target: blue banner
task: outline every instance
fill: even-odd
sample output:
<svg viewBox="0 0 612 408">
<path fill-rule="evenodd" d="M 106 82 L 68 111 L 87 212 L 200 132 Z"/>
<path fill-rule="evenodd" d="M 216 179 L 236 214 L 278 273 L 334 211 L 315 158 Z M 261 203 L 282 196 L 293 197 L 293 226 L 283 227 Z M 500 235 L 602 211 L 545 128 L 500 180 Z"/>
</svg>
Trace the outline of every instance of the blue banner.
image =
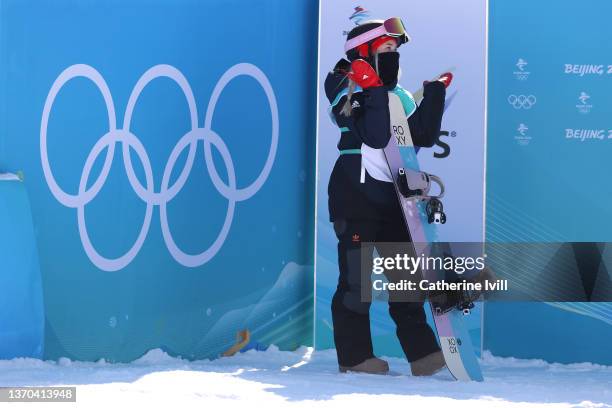
<svg viewBox="0 0 612 408">
<path fill-rule="evenodd" d="M 612 148 L 612 103 L 612 56 L 609 43 L 612 31 L 608 21 L 612 6 L 607 0 L 595 0 L 583 3 L 568 0 L 536 2 L 490 0 L 489 47 L 487 193 L 486 229 L 488 242 L 559 242 L 559 250 L 537 256 L 557 258 L 567 249 L 563 242 L 611 242 L 612 210 L 612 189 L 609 182 Z M 496 304 L 487 305 L 485 316 L 485 346 L 495 354 L 564 362 L 590 361 L 612 365 L 612 358 L 607 343 L 612 335 L 612 306 L 608 303 Z M 608 246 L 593 245 L 592 249 L 600 255 L 597 270 L 586 271 L 597 285 L 610 287 L 612 265 Z M 571 261 L 581 268 L 580 250 L 570 251 Z"/>
<path fill-rule="evenodd" d="M 269 0 L 256 5 L 238 1 L 83 1 L 79 0 L 43 1 L 5 1 L 0 8 L 0 168 L 5 171 L 24 171 L 39 248 L 46 315 L 45 358 L 129 361 L 158 346 L 172 354 L 192 358 L 214 357 L 234 343 L 237 330 L 250 329 L 254 341 L 289 348 L 311 342 L 314 186 L 314 67 L 316 63 L 316 7 L 309 1 L 286 2 Z"/>
</svg>

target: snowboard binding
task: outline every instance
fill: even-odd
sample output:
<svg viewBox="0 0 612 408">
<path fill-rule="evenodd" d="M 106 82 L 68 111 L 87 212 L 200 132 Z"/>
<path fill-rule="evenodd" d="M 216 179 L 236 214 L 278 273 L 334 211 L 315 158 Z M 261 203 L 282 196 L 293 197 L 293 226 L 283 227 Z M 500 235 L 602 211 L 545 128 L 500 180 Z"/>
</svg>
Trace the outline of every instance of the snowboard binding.
<svg viewBox="0 0 612 408">
<path fill-rule="evenodd" d="M 475 306 L 474 302 L 484 296 L 486 290 L 468 290 L 446 291 L 438 290 L 440 291 L 428 291 L 429 300 L 432 304 L 434 312 L 438 315 L 444 314 L 454 310 L 460 310 L 465 315 L 469 315 Z M 483 284 L 488 280 L 495 280 L 496 276 L 489 267 L 485 267 L 478 276 L 466 279 L 468 282 L 478 282 Z"/>
<path fill-rule="evenodd" d="M 428 224 L 442 224 L 446 223 L 446 216 L 443 210 L 443 206 L 440 200 L 444 194 L 444 185 L 439 177 L 427 173 L 403 168 L 398 168 L 398 178 L 397 183 L 399 191 L 405 198 L 417 200 L 426 200 L 427 204 L 426 208 Z M 437 183 L 440 189 L 440 193 L 436 196 L 429 195 L 432 182 Z"/>
<path fill-rule="evenodd" d="M 431 198 L 428 202 L 426 206 L 426 210 L 429 224 L 446 224 L 446 216 L 443 210 L 443 204 L 439 199 L 435 198 Z"/>
<path fill-rule="evenodd" d="M 400 167 L 398 170 L 398 175 L 397 184 L 401 194 L 406 198 L 417 200 L 439 199 L 444 196 L 444 185 L 441 179 L 437 176 L 420 171 L 416 171 Z M 435 196 L 429 195 L 432 184 L 432 182 L 438 185 L 440 190 L 439 194 Z"/>
<path fill-rule="evenodd" d="M 428 175 L 425 173 L 408 172 L 405 168 L 398 168 L 398 187 L 402 195 L 406 198 L 418 198 L 424 195 L 424 189 L 428 189 L 429 183 L 430 183 Z"/>
<path fill-rule="evenodd" d="M 479 291 L 471 291 L 460 290 L 456 291 L 429 291 L 429 299 L 433 306 L 434 312 L 438 315 L 442 315 L 454 310 L 460 310 L 466 316 L 470 314 L 472 309 L 475 307 L 474 302 L 483 294 Z"/>
</svg>

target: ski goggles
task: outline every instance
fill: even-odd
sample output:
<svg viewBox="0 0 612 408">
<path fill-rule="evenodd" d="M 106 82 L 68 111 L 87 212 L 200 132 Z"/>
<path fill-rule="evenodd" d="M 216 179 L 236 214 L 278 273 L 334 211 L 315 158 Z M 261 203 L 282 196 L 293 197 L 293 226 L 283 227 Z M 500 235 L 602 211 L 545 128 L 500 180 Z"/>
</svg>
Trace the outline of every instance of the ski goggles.
<svg viewBox="0 0 612 408">
<path fill-rule="evenodd" d="M 368 42 L 378 37 L 385 35 L 393 37 L 400 37 L 405 36 L 407 41 L 410 39 L 406 33 L 404 25 L 401 19 L 397 17 L 393 17 L 384 21 L 382 25 L 359 35 L 347 41 L 344 48 L 345 52 L 346 52 L 360 45 Z"/>
</svg>

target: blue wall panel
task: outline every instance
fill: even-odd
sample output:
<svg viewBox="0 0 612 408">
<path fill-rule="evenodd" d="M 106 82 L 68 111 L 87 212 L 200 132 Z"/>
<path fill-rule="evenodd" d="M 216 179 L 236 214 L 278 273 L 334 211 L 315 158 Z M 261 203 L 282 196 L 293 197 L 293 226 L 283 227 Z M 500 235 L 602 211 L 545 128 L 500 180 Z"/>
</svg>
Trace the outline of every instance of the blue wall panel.
<svg viewBox="0 0 612 408">
<path fill-rule="evenodd" d="M 612 105 L 609 100 L 612 90 L 611 28 L 609 21 L 612 4 L 604 0 L 577 2 L 568 0 L 533 2 L 525 0 L 512 1 L 489 0 L 489 42 L 487 200 L 486 220 L 487 240 L 498 242 L 610 242 L 612 238 L 612 186 L 608 180 L 612 169 Z M 485 307 L 485 346 L 495 354 L 564 362 L 589 361 L 612 364 L 608 346 L 612 333 L 612 303 L 537 303 L 491 303 Z M 597 273 L 598 286 L 605 287 L 612 281 L 610 251 L 607 245 L 601 252 L 602 263 Z"/>
<path fill-rule="evenodd" d="M 45 357 L 128 361 L 157 346 L 189 358 L 213 357 L 233 343 L 236 329 L 250 328 L 256 341 L 290 347 L 311 342 L 314 186 L 316 26 L 317 2 L 266 0 L 256 5 L 242 1 L 97 0 L 0 1 L 0 170 L 24 170 L 38 239 L 46 315 Z"/>
</svg>

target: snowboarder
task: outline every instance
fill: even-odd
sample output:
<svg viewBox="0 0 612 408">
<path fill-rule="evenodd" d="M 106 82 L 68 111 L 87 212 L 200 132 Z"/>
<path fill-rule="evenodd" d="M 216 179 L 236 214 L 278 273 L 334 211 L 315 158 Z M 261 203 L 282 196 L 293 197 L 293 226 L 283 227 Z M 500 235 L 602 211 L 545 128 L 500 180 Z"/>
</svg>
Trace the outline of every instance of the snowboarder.
<svg viewBox="0 0 612 408">
<path fill-rule="evenodd" d="M 332 317 L 339 368 L 341 372 L 353 371 L 380 374 L 388 372 L 388 363 L 374 356 L 370 330 L 369 312 L 370 301 L 362 296 L 362 242 L 372 244 L 364 247 L 370 260 L 375 247 L 382 257 L 389 248 L 376 244 L 384 242 L 410 242 L 410 237 L 405 224 L 383 150 L 390 140 L 390 120 L 388 92 L 394 90 L 414 103 L 412 95 L 398 86 L 399 72 L 399 55 L 397 48 L 410 40 L 399 17 L 385 20 L 373 20 L 361 22 L 348 33 L 345 49 L 347 59 L 341 59 L 327 77 L 325 83 L 326 94 L 331 104 L 330 113 L 341 132 L 338 148 L 340 152 L 331 175 L 328 187 L 330 217 L 338 240 L 339 282 L 332 300 Z M 445 363 L 432 328 L 427 324 L 422 300 L 415 302 L 389 300 L 389 312 L 397 327 L 396 333 L 414 375 L 431 375 L 445 367 Z M 446 89 L 452 79 L 452 74 L 446 73 L 433 82 L 424 81 L 423 100 L 407 121 L 414 145 L 422 147 L 432 147 L 440 132 Z"/>
</svg>

